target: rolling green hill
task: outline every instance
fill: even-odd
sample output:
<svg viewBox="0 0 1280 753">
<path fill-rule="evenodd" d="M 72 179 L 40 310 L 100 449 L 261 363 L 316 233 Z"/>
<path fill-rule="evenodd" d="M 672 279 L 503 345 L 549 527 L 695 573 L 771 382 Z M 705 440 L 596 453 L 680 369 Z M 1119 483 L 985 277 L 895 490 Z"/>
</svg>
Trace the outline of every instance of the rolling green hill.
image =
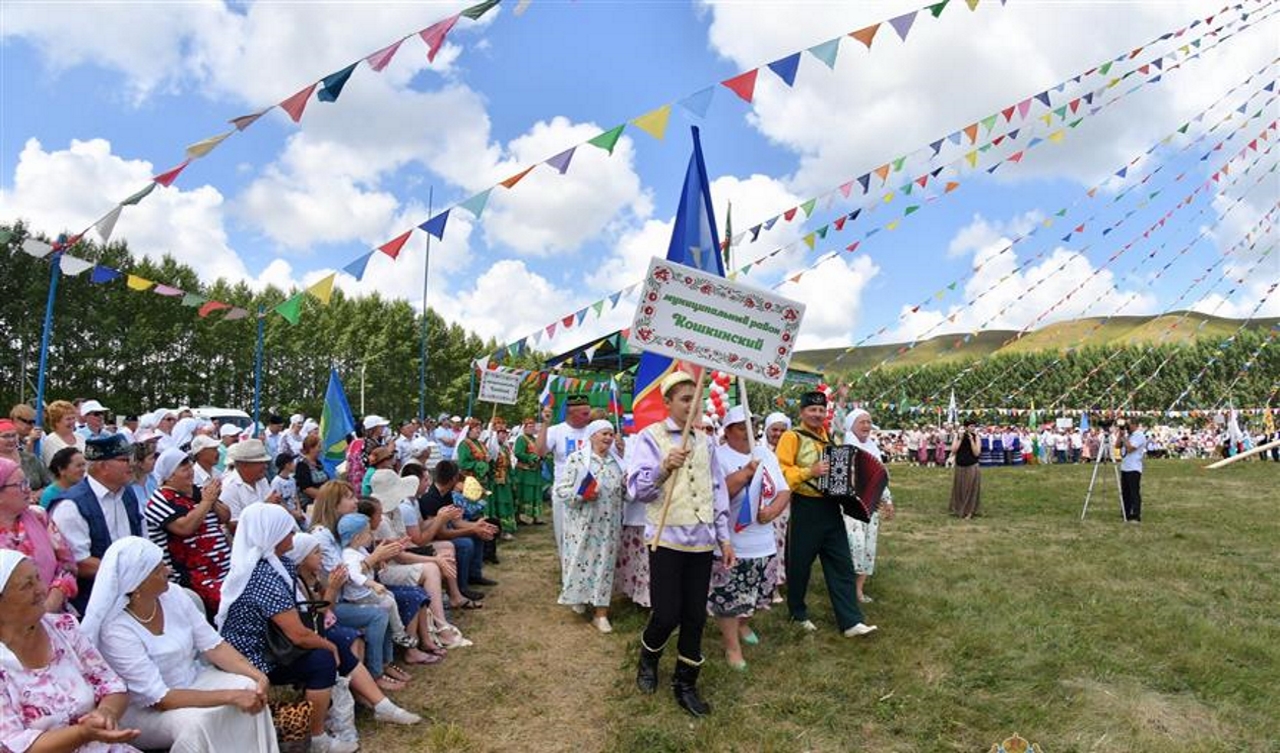
<svg viewBox="0 0 1280 753">
<path fill-rule="evenodd" d="M 866 371 L 887 358 L 893 366 L 916 366 L 927 363 L 946 363 L 986 357 L 996 353 L 1022 353 L 1113 344 L 1184 343 L 1200 338 L 1221 339 L 1228 337 L 1240 326 L 1241 321 L 1210 316 L 1198 313 L 1173 312 L 1156 316 L 1124 316 L 1109 318 L 1084 318 L 1053 323 L 1017 338 L 1018 332 L 1007 330 L 988 330 L 977 333 L 965 341 L 966 333 L 938 335 L 921 342 L 907 351 L 907 343 L 862 346 L 846 353 L 844 347 L 798 351 L 795 358 L 819 370 L 836 373 Z M 1280 319 L 1251 319 L 1248 329 L 1266 330 Z"/>
</svg>

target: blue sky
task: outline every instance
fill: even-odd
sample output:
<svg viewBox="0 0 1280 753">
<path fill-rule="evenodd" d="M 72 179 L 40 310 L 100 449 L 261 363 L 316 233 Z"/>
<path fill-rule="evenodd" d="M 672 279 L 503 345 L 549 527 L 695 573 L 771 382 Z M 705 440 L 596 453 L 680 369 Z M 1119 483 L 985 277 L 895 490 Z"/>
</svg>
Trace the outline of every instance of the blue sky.
<svg viewBox="0 0 1280 753">
<path fill-rule="evenodd" d="M 115 234 L 143 254 L 173 253 L 209 279 L 224 276 L 280 285 L 309 284 L 427 218 L 428 187 L 447 206 L 601 131 L 737 73 L 919 7 L 911 3 L 600 3 L 535 1 L 519 16 L 509 1 L 477 22 L 461 19 L 433 65 L 414 36 L 381 75 L 359 66 L 337 103 L 310 102 L 299 126 L 276 110 L 187 169 L 175 184 L 123 214 Z M 957 0 L 936 20 L 922 13 L 904 43 L 885 25 L 870 49 L 844 36 L 834 71 L 805 54 L 794 88 L 762 69 L 752 106 L 718 86 L 706 119 L 687 118 L 677 106 L 663 142 L 630 128 L 612 157 L 586 146 L 563 177 L 542 166 L 511 191 L 497 189 L 478 222 L 459 209 L 433 252 L 429 303 L 453 321 L 504 340 L 521 337 L 639 279 L 650 255 L 663 254 L 689 148 L 688 124 L 700 124 L 720 223 L 730 200 L 736 232 L 1217 9 L 1215 3 L 980 3 L 974 13 Z M 1064 244 L 1060 237 L 1103 202 L 1095 201 L 1003 255 L 995 252 L 1158 141 L 1271 60 L 1278 23 L 1259 11 L 1248 28 L 1159 82 L 1145 86 L 1012 165 L 958 176 L 962 189 L 938 196 L 892 232 L 882 232 L 780 290 L 809 304 L 801 346 L 848 344 L 889 328 L 877 341 L 991 326 L 1012 330 L 1069 316 L 1161 312 L 1275 204 L 1278 191 L 1274 178 L 1253 188 L 1257 171 L 1173 214 L 1163 229 L 1099 271 L 1109 256 L 1168 210 L 1233 149 L 1199 162 L 1199 148 L 1150 179 L 1153 187 L 1185 170 L 1189 175 L 1105 237 L 1099 231 L 1137 205 L 1140 194 L 1104 208 L 1087 232 Z M 285 98 L 304 85 L 460 9 L 466 4 L 44 4 L 7 2 L 0 45 L 0 221 L 23 217 L 47 234 L 83 228 L 156 173 L 180 163 L 185 145 L 224 131 L 226 120 Z M 740 263 L 789 243 L 792 247 L 749 275 L 754 284 L 773 286 L 902 213 L 908 201 L 901 195 L 808 250 L 798 239 L 883 192 L 862 198 L 855 187 L 853 201 L 820 202 L 808 222 L 781 223 L 735 252 Z M 420 300 L 424 234 L 416 232 L 398 261 L 375 257 L 362 283 L 340 274 L 341 289 Z M 1202 283 L 1188 299 L 1222 315 L 1246 315 L 1280 271 L 1275 255 L 1261 264 L 1235 255 L 1217 270 L 1250 271 L 1250 280 L 1228 301 Z M 1145 174 L 1276 75 L 1274 66 L 1134 171 Z M 567 347 L 628 324 L 632 306 L 620 307 L 557 336 L 549 347 Z M 929 297 L 981 263 L 984 271 L 939 299 Z M 1178 48 L 1172 40 L 1145 49 L 1128 67 Z M 1205 230 L 1208 235 L 1159 276 L 1153 273 Z M 1262 119 L 1227 146 L 1241 147 L 1270 120 Z M 1222 125 L 1206 146 L 1243 124 L 1239 117 Z M 939 160 L 957 159 L 965 150 L 948 143 Z M 980 168 L 1020 146 L 983 154 Z M 1084 287 L 1044 317 L 1040 315 L 1083 281 Z M 1233 164 L 1232 180 L 1261 150 Z M 1240 22 L 1233 9 L 1212 24 Z M 1055 108 L 1073 95 L 1053 93 Z M 1260 313 L 1280 315 L 1276 300 Z"/>
</svg>

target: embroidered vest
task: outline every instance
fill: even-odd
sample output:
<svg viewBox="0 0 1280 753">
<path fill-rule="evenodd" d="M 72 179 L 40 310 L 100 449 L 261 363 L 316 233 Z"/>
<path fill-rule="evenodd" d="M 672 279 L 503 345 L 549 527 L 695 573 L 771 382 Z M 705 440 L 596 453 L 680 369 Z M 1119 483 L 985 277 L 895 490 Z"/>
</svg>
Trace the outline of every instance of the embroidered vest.
<svg viewBox="0 0 1280 753">
<path fill-rule="evenodd" d="M 685 465 L 668 478 L 667 483 L 675 485 L 665 523 L 669 527 L 678 527 L 702 524 L 712 525 L 714 520 L 711 457 L 706 439 L 695 435 L 691 440 L 692 452 Z M 672 435 L 664 421 L 652 424 L 645 429 L 657 445 L 661 457 L 665 457 L 679 442 L 679 434 Z M 661 502 L 645 506 L 648 522 L 657 525 L 661 516 L 662 507 Z"/>
<path fill-rule="evenodd" d="M 825 443 L 816 440 L 812 434 L 806 430 L 791 430 L 797 437 L 799 441 L 795 463 L 796 467 L 807 468 L 822 460 L 824 447 L 839 444 L 838 437 L 829 434 L 829 441 Z M 802 496 L 817 497 L 824 496 L 816 487 L 817 482 L 814 478 L 796 487 L 793 492 Z"/>
</svg>

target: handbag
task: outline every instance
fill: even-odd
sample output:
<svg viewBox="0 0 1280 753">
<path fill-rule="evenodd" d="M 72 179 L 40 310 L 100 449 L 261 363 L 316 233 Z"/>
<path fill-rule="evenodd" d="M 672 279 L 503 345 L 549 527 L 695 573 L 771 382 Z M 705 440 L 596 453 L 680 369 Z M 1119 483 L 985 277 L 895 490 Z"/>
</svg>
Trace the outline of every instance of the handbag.
<svg viewBox="0 0 1280 753">
<path fill-rule="evenodd" d="M 266 640 L 267 656 L 278 666 L 289 666 L 304 656 L 310 649 L 297 646 L 274 621 L 268 619 Z M 294 601 L 299 617 L 305 627 L 320 636 L 324 636 L 324 627 L 323 610 L 330 606 L 330 602 L 324 600 L 307 599 Z M 293 581 L 295 594 L 297 592 L 298 580 Z M 303 584 L 303 588 L 310 597 L 310 589 Z"/>
</svg>

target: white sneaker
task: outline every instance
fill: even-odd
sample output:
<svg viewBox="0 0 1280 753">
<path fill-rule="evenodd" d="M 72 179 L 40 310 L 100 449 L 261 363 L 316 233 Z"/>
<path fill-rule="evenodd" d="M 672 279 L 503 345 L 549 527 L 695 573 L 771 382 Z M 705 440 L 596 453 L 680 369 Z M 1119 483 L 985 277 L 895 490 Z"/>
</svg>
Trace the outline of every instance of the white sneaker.
<svg viewBox="0 0 1280 753">
<path fill-rule="evenodd" d="M 586 610 L 586 604 L 575 604 L 570 607 L 574 613 L 580 615 L 585 614 Z"/>
<path fill-rule="evenodd" d="M 607 617 L 598 617 L 593 619 L 592 624 L 602 633 L 608 634 L 614 631 Z"/>
<path fill-rule="evenodd" d="M 799 628 L 806 632 L 815 632 L 819 629 L 812 621 L 808 620 L 805 620 L 797 623 Z"/>
<path fill-rule="evenodd" d="M 844 631 L 843 635 L 850 638 L 863 636 L 872 633 L 878 629 L 875 625 L 867 625 L 863 623 L 859 623 Z"/>
<path fill-rule="evenodd" d="M 310 749 L 312 753 L 356 753 L 359 748 L 358 742 L 345 741 L 334 738 L 327 734 L 312 737 Z"/>
<path fill-rule="evenodd" d="M 411 725 L 419 723 L 422 721 L 421 717 L 406 710 L 396 705 L 388 700 L 385 707 L 380 710 L 375 708 L 374 716 L 376 721 L 404 725 Z"/>
</svg>

